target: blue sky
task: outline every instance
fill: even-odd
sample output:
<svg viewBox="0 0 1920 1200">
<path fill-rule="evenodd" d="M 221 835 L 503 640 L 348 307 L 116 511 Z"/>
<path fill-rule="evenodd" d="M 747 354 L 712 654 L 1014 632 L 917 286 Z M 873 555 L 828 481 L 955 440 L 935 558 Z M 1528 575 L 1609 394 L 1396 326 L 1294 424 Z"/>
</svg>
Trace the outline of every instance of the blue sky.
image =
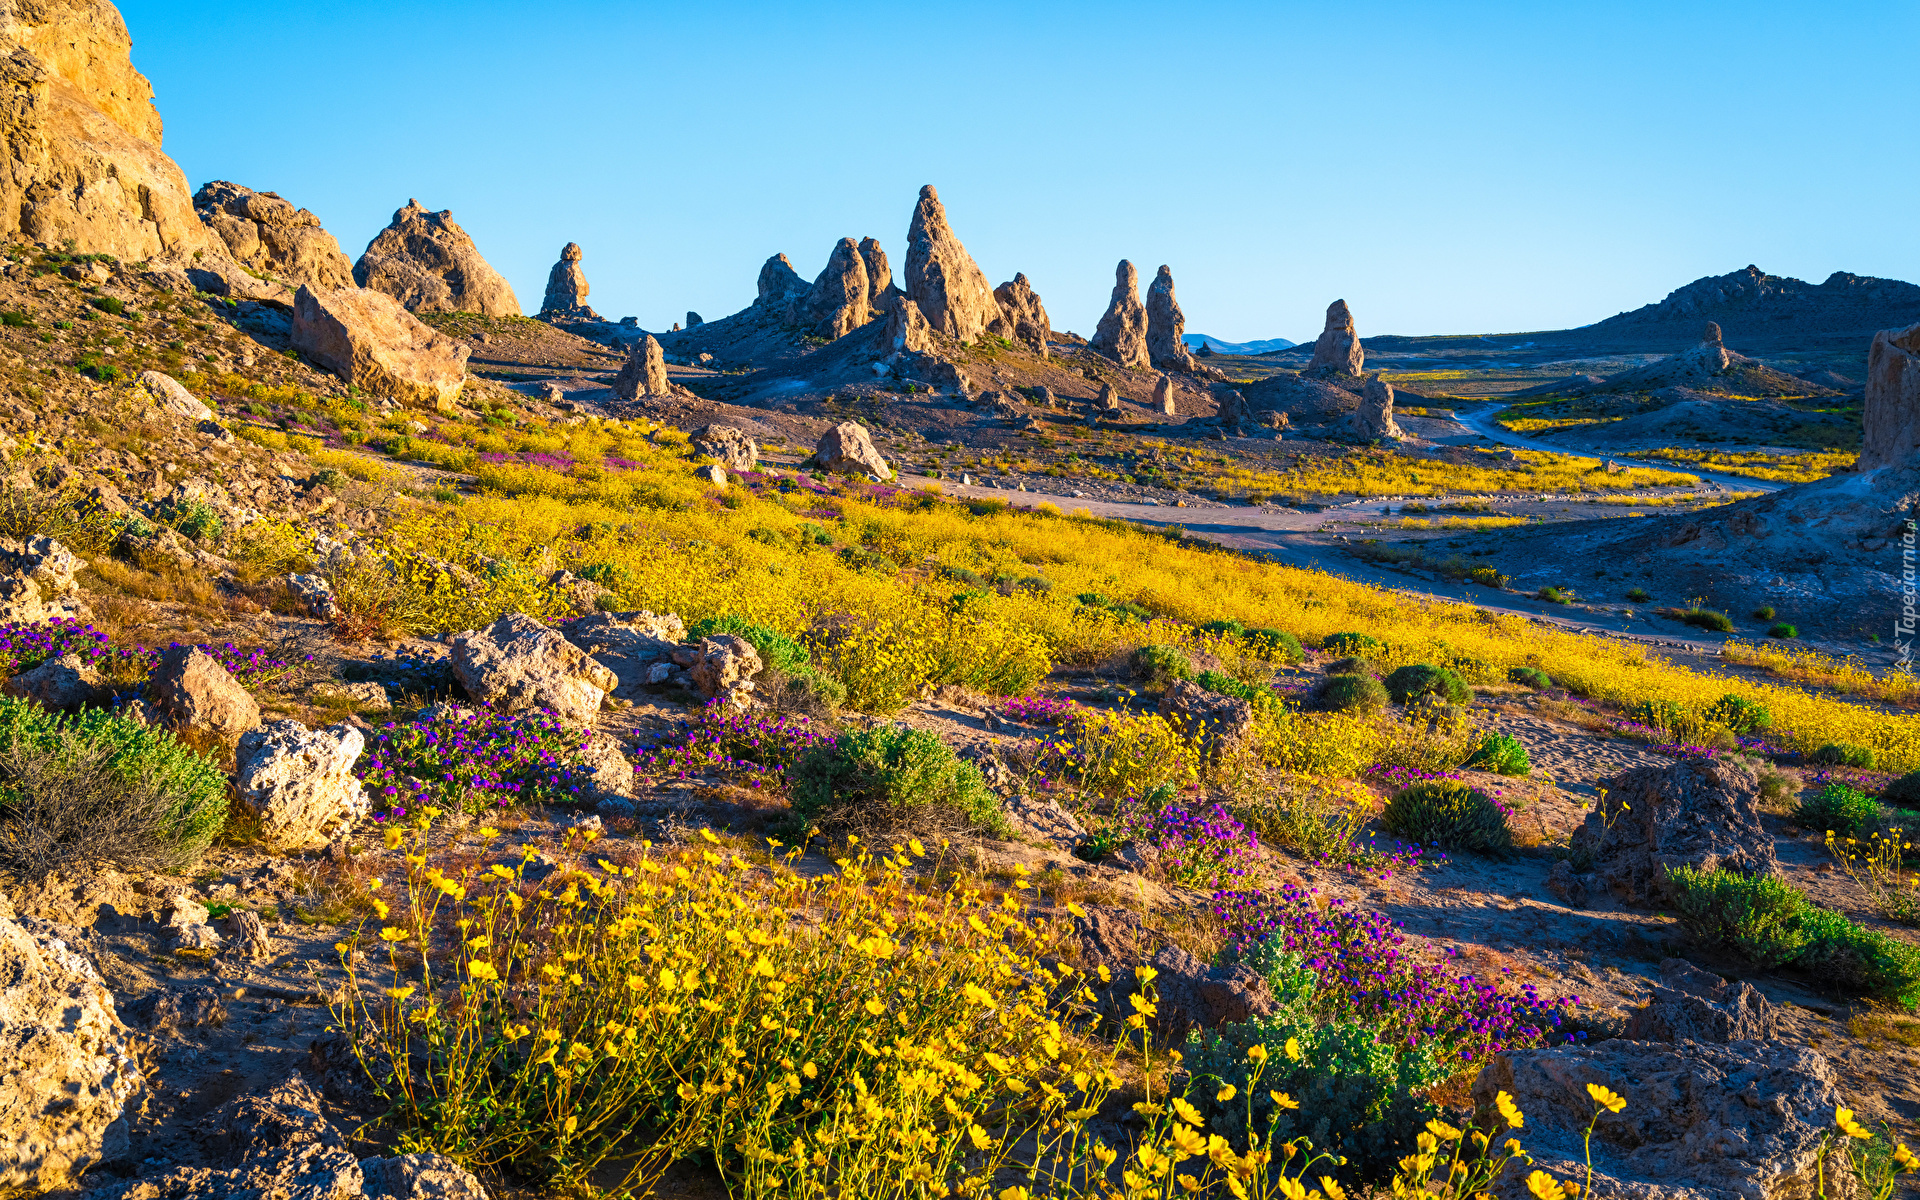
<svg viewBox="0 0 1920 1200">
<path fill-rule="evenodd" d="M 1909 3 L 1032 3 L 527 3 L 333 0 L 326 5 L 121 0 L 138 66 L 153 80 L 170 150 L 194 186 L 217 177 L 272 191 L 315 211 L 354 259 L 408 197 L 452 212 L 532 311 L 561 244 L 579 241 L 597 309 L 662 329 L 693 308 L 711 320 L 748 304 L 760 263 L 783 250 L 810 279 L 840 236 L 877 236 L 897 264 L 918 186 L 935 182 L 959 234 L 994 283 L 1027 273 L 1058 327 L 1089 334 L 1107 300 L 1116 260 L 1172 265 L 1190 330 L 1233 340 L 1313 337 L 1329 300 L 1347 298 L 1363 334 L 1538 330 L 1587 323 L 1745 264 L 1817 281 L 1836 269 L 1920 281 L 1919 164 L 1905 146 L 1916 87 L 1899 48 L 1920 41 L 1920 6 Z"/>
</svg>

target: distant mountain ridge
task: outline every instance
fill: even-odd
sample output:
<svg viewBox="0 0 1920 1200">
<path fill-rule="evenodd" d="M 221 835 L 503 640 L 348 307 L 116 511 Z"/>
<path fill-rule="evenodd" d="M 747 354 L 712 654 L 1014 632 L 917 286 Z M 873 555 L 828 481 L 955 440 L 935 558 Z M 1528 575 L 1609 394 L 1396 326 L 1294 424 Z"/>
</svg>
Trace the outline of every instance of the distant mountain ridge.
<svg viewBox="0 0 1920 1200">
<path fill-rule="evenodd" d="M 1229 342 L 1211 335 L 1197 334 L 1185 334 L 1182 339 L 1190 348 L 1196 351 L 1204 345 L 1210 346 L 1217 353 L 1240 355 L 1256 355 L 1294 347 L 1299 343 L 1280 338 L 1241 343 Z"/>
<path fill-rule="evenodd" d="M 1701 278 L 1671 292 L 1664 299 L 1569 332 L 1601 340 L 1679 339 L 1692 344 L 1708 320 L 1721 324 L 1729 345 L 1812 335 L 1869 336 L 1878 329 L 1904 327 L 1920 321 L 1920 287 L 1904 281 L 1861 276 L 1836 271 L 1820 284 L 1768 274 L 1753 265 L 1722 276 Z"/>
</svg>

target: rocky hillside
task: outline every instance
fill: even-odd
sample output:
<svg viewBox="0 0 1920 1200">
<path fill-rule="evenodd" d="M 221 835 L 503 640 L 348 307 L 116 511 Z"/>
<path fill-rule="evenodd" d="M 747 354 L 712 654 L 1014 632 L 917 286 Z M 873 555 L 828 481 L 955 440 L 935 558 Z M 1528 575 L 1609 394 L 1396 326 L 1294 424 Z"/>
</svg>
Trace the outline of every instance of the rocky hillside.
<svg viewBox="0 0 1920 1200">
<path fill-rule="evenodd" d="M 1678 350 L 1694 343 L 1704 322 L 1717 322 L 1729 340 L 1758 349 L 1768 349 L 1786 342 L 1803 343 L 1812 336 L 1870 340 L 1876 330 L 1905 327 L 1920 319 L 1920 287 L 1903 281 L 1860 276 L 1836 271 L 1820 284 L 1771 275 L 1751 266 L 1722 276 L 1702 278 L 1671 292 L 1665 299 L 1556 336 L 1585 339 L 1596 345 L 1630 344 L 1646 350 Z"/>
</svg>

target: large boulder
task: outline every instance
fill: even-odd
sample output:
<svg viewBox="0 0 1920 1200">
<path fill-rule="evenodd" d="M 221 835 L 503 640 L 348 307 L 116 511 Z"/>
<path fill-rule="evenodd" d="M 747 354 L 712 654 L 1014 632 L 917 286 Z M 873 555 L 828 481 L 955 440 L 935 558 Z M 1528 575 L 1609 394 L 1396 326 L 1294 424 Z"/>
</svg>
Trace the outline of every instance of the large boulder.
<svg viewBox="0 0 1920 1200">
<path fill-rule="evenodd" d="M 347 723 L 313 731 L 292 719 L 267 723 L 240 736 L 237 749 L 235 780 L 239 805 L 256 821 L 261 842 L 271 849 L 294 849 L 324 844 L 371 811 L 370 801 L 352 770 L 366 744 L 360 731 Z"/>
<path fill-rule="evenodd" d="M 752 438 L 739 428 L 708 423 L 689 434 L 692 445 L 699 453 L 715 459 L 736 472 L 750 472 L 756 469 L 758 461 L 758 448 Z"/>
<path fill-rule="evenodd" d="M 1503 1200 L 1527 1198 L 1526 1176 L 1543 1169 L 1557 1179 L 1587 1184 L 1585 1135 L 1597 1107 L 1586 1087 L 1596 1083 L 1626 1098 L 1621 1113 L 1601 1112 L 1592 1134 L 1592 1195 L 1617 1200 L 1795 1200 L 1816 1195 L 1817 1156 L 1842 1098 L 1832 1066 L 1819 1053 L 1801 1046 L 1747 1041 L 1724 1045 L 1609 1040 L 1595 1045 L 1512 1050 L 1492 1056 L 1472 1087 L 1475 1101 L 1491 1111 L 1498 1092 L 1507 1092 L 1526 1120 L 1517 1134 L 1533 1161 L 1513 1163 L 1494 1191 Z"/>
<path fill-rule="evenodd" d="M 1898 330 L 1882 330 L 1876 334 L 1870 348 L 1864 410 L 1864 439 L 1857 466 L 1862 472 L 1902 462 L 1920 448 L 1920 323 Z"/>
<path fill-rule="evenodd" d="M 810 289 L 806 282 L 793 267 L 791 262 L 783 252 L 769 258 L 764 264 L 757 278 L 755 306 L 760 307 L 782 321 L 790 319 L 794 306 L 805 298 Z"/>
<path fill-rule="evenodd" d="M 471 238 L 452 218 L 450 210 L 432 213 L 412 199 L 395 213 L 391 223 L 369 245 L 352 272 L 359 286 L 393 297 L 411 312 L 470 312 L 490 316 L 522 316 L 510 284 L 484 260 Z"/>
<path fill-rule="evenodd" d="M 1637 767 L 1613 777 L 1601 801 L 1571 837 L 1572 858 L 1590 864 L 1599 884 L 1627 904 L 1651 907 L 1673 900 L 1668 871 L 1679 866 L 1771 874 L 1778 870 L 1774 839 L 1760 821 L 1758 779 L 1749 767 L 1725 760 L 1684 759 L 1668 767 Z"/>
<path fill-rule="evenodd" d="M 618 686 L 617 676 L 555 630 L 524 614 L 515 613 L 501 617 L 483 631 L 468 631 L 454 638 L 451 657 L 455 678 L 475 701 L 509 712 L 541 707 L 549 709 L 564 720 L 583 725 L 593 722 L 606 696 Z"/>
<path fill-rule="evenodd" d="M 869 432 L 858 423 L 849 421 L 836 426 L 823 435 L 817 444 L 814 458 L 822 470 L 835 474 L 871 475 L 883 480 L 892 479 L 893 473 L 873 443 Z"/>
<path fill-rule="evenodd" d="M 994 296 L 1011 329 L 1010 336 L 1043 358 L 1049 357 L 1051 332 L 1050 320 L 1039 297 L 1023 273 L 1016 273 L 1014 279 L 995 288 Z"/>
<path fill-rule="evenodd" d="M 1405 436 L 1394 418 L 1394 390 L 1377 371 L 1368 376 L 1363 389 L 1359 406 L 1346 418 L 1346 431 L 1352 436 L 1362 441 L 1385 440 L 1399 440 Z"/>
<path fill-rule="evenodd" d="M 1157 713 L 1186 740 L 1202 747 L 1209 756 L 1217 757 L 1226 751 L 1244 743 L 1252 728 L 1253 718 L 1252 706 L 1245 700 L 1216 693 L 1185 680 L 1177 680 L 1162 694 Z"/>
<path fill-rule="evenodd" d="M 271 192 L 260 192 L 226 181 L 210 181 L 192 197 L 196 213 L 221 240 L 233 260 L 254 271 L 293 283 L 329 290 L 353 285 L 352 265 L 333 236 L 324 230 L 318 217 Z"/>
<path fill-rule="evenodd" d="M 1341 299 L 1333 302 L 1327 309 L 1323 331 L 1316 340 L 1313 355 L 1303 374 L 1325 376 L 1330 375 L 1361 376 L 1364 364 L 1364 349 L 1357 335 L 1354 319 L 1345 301 Z"/>
<path fill-rule="evenodd" d="M 316 364 L 366 391 L 411 405 L 442 408 L 453 405 L 464 384 L 469 349 L 464 343 L 437 333 L 416 318 L 391 296 L 361 288 L 316 291 L 303 286 L 296 296 L 291 338 L 293 348 Z"/>
<path fill-rule="evenodd" d="M 559 259 L 551 269 L 539 315 L 542 320 L 599 321 L 603 319 L 585 303 L 590 289 L 580 264 L 584 253 L 577 243 L 569 242 L 562 250 Z"/>
<path fill-rule="evenodd" d="M 0 1157 L 0 1192 L 37 1192 L 72 1186 L 80 1174 L 96 1164 L 124 1158 L 129 1148 L 129 1112 L 137 1113 L 145 1084 L 130 1036 L 116 1011 L 114 997 L 86 957 L 56 935 L 34 933 L 15 920 L 11 907 L 0 898 L 0 1137 L 10 1149 Z"/>
<path fill-rule="evenodd" d="M 156 405 L 176 416 L 195 421 L 212 420 L 215 415 L 212 410 L 175 379 L 159 371 L 149 369 L 142 371 L 136 379 L 136 384 L 150 396 Z"/>
<path fill-rule="evenodd" d="M 1728 1043 L 1752 1040 L 1771 1040 L 1779 1034 L 1779 1019 L 1766 997 L 1746 981 L 1729 982 L 1682 959 L 1665 959 L 1660 965 L 1661 983 L 1651 989 L 1648 1002 L 1630 1013 L 1624 1037 L 1637 1041 Z"/>
<path fill-rule="evenodd" d="M 819 337 L 836 339 L 867 323 L 872 318 L 871 303 L 872 291 L 867 273 L 866 260 L 854 238 L 846 237 L 836 243 L 827 263 L 800 304 L 797 315 Z"/>
<path fill-rule="evenodd" d="M 43 535 L 22 538 L 0 538 L 0 568 L 32 579 L 40 588 L 43 595 L 56 598 L 71 596 L 80 589 L 75 575 L 84 565 L 75 554 L 57 540 Z"/>
<path fill-rule="evenodd" d="M 260 723 L 260 710 L 253 698 L 219 661 L 195 646 L 173 645 L 162 653 L 147 682 L 144 701 L 148 711 L 164 724 L 179 732 L 209 736 L 230 744 Z"/>
<path fill-rule="evenodd" d="M 1184 342 L 1184 315 L 1176 300 L 1173 278 L 1169 266 L 1161 264 L 1153 282 L 1149 287 L 1146 302 L 1148 351 L 1152 365 L 1163 370 L 1193 370 L 1196 365 Z"/>
<path fill-rule="evenodd" d="M 670 396 L 676 392 L 666 372 L 663 349 L 651 334 L 645 334 L 631 346 L 628 358 L 616 376 L 612 386 L 615 397 L 629 401 L 652 396 Z"/>
<path fill-rule="evenodd" d="M 564 624 L 564 632 L 569 642 L 592 656 L 597 663 L 613 672 L 617 681 L 614 696 L 629 700 L 639 698 L 644 689 L 664 684 L 679 670 L 672 660 L 686 634 L 683 621 L 675 614 L 657 615 L 645 610 L 594 614 Z"/>
<path fill-rule="evenodd" d="M 84 706 L 103 706 L 111 700 L 114 692 L 111 683 L 77 654 L 68 654 L 44 662 L 7 680 L 0 688 L 0 693 L 10 697 L 31 700 L 50 710 L 67 711 Z"/>
<path fill-rule="evenodd" d="M 955 235 L 933 185 L 922 187 L 908 233 L 909 244 L 903 273 L 906 297 L 915 303 L 934 331 L 966 342 L 972 342 L 988 332 L 1005 330 L 1005 320 L 988 279 Z"/>
<path fill-rule="evenodd" d="M 1116 282 L 1112 292 L 1109 307 L 1103 315 L 1089 344 L 1091 348 L 1127 368 L 1144 369 L 1152 365 L 1147 344 L 1148 323 L 1146 311 L 1138 297 L 1138 272 L 1130 261 L 1121 260 L 1116 269 Z"/>
</svg>

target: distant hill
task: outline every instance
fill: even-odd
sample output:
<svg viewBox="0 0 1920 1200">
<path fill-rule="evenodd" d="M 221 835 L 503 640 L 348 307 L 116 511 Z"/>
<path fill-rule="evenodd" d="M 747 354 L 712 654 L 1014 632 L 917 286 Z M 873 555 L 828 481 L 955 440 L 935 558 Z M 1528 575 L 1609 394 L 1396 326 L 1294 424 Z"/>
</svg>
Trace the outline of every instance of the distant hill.
<svg viewBox="0 0 1920 1200">
<path fill-rule="evenodd" d="M 1298 343 L 1285 339 L 1271 339 L 1242 343 L 1233 343 L 1205 334 L 1185 334 L 1182 339 L 1192 350 L 1197 350 L 1203 345 L 1210 345 L 1216 353 L 1239 355 L 1256 355 L 1294 347 Z"/>
<path fill-rule="evenodd" d="M 1728 346 L 1749 349 L 1812 337 L 1838 336 L 1868 338 L 1878 329 L 1905 327 L 1920 321 L 1920 286 L 1902 281 L 1835 272 L 1820 284 L 1770 275 L 1753 265 L 1726 275 L 1699 279 L 1671 292 L 1665 299 L 1565 333 L 1595 343 L 1631 343 L 1653 349 L 1669 342 L 1681 347 L 1696 344 L 1707 321 L 1720 323 Z"/>
</svg>

